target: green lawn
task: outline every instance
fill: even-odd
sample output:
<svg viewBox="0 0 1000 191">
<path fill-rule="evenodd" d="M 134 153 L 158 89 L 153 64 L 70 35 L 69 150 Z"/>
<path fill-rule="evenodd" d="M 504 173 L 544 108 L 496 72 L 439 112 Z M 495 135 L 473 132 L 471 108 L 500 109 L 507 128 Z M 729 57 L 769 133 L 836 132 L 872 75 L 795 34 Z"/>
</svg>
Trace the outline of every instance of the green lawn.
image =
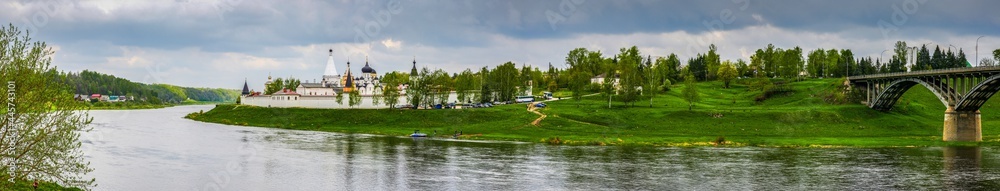
<svg viewBox="0 0 1000 191">
<path fill-rule="evenodd" d="M 538 111 L 549 116 L 536 126 L 530 124 L 538 115 L 527 112 L 522 104 L 498 106 L 494 108 L 455 110 L 344 110 L 289 108 L 266 108 L 246 106 L 222 105 L 202 114 L 192 114 L 187 117 L 195 120 L 227 124 L 352 133 L 362 133 L 405 136 L 417 129 L 428 134 L 437 129 L 439 137 L 449 137 L 455 131 L 462 130 L 466 135 L 464 139 L 506 140 L 577 145 L 623 145 L 698 146 L 711 145 L 720 140 L 731 146 L 878 146 L 989 145 L 1000 145 L 1000 136 L 994 128 L 1000 125 L 1000 110 L 993 99 L 982 110 L 984 143 L 941 142 L 944 107 L 931 92 L 921 86 L 913 87 L 898 103 L 897 108 L 890 112 L 875 111 L 860 104 L 831 104 L 824 100 L 842 79 L 827 79 L 791 82 L 786 85 L 792 90 L 761 102 L 753 101 L 759 92 L 748 91 L 746 86 L 738 82 L 728 89 L 724 89 L 721 82 L 697 83 L 702 100 L 691 111 L 680 95 L 681 84 L 653 99 L 651 108 L 649 99 L 637 101 L 631 107 L 615 100 L 608 109 L 607 97 L 591 96 L 579 101 L 568 99 L 548 102 L 549 107 Z"/>
</svg>

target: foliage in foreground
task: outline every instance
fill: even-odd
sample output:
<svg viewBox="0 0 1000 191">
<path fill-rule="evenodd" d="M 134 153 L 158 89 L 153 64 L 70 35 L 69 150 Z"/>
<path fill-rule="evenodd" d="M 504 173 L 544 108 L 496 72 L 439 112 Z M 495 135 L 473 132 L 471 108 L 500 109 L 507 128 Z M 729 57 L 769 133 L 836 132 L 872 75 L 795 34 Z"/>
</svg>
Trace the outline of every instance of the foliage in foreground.
<svg viewBox="0 0 1000 191">
<path fill-rule="evenodd" d="M 34 180 L 57 183 L 64 186 L 85 187 L 93 185 L 93 179 L 87 180 L 82 176 L 92 170 L 84 160 L 79 139 L 80 132 L 89 130 L 87 126 L 90 122 L 89 116 L 84 112 L 80 112 L 85 106 L 73 98 L 73 89 L 45 72 L 55 70 L 51 65 L 51 56 L 55 53 L 43 42 L 35 42 L 11 25 L 0 30 L 0 80 L 6 85 L 5 93 L 0 94 L 0 99 L 5 101 L 0 117 L 0 136 L 0 171 L 3 175 L 0 179 L 5 181 L 12 179 L 16 181 Z"/>
</svg>

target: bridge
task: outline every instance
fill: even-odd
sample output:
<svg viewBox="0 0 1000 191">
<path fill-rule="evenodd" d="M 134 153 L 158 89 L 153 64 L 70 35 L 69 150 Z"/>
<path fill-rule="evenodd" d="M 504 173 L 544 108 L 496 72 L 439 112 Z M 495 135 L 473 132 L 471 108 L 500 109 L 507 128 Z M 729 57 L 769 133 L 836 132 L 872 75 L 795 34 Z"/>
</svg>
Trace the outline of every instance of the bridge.
<svg viewBox="0 0 1000 191">
<path fill-rule="evenodd" d="M 847 78 L 853 91 L 863 91 L 865 98 L 864 104 L 873 109 L 883 111 L 889 111 L 902 95 L 912 87 L 919 84 L 930 90 L 947 108 L 944 115 L 943 141 L 981 141 L 981 120 L 979 110 L 987 100 L 1000 90 L 1000 67 L 974 67 L 972 68 L 957 68 L 894 73 L 852 76 Z"/>
</svg>

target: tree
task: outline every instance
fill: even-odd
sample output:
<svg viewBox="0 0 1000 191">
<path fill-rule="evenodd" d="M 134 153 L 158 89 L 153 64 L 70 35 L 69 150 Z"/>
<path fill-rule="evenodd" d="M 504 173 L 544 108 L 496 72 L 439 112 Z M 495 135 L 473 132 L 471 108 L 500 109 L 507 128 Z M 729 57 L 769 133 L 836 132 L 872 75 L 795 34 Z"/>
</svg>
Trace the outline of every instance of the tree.
<svg viewBox="0 0 1000 191">
<path fill-rule="evenodd" d="M 731 62 L 727 60 L 727 61 L 723 62 L 719 69 L 717 73 L 720 80 L 724 82 L 724 86 L 725 88 L 729 88 L 730 82 L 734 79 L 735 79 L 738 74 L 738 73 L 735 67 Z"/>
<path fill-rule="evenodd" d="M 699 53 L 696 57 L 688 59 L 688 63 L 687 68 L 690 73 L 691 74 L 695 76 L 695 77 L 698 81 L 702 81 L 707 80 L 707 72 L 708 74 L 705 58 L 705 56 Z"/>
<path fill-rule="evenodd" d="M 931 55 L 931 60 L 930 64 L 933 70 L 934 69 L 939 69 L 946 68 L 945 64 L 944 55 L 939 46 L 937 46 L 932 56 Z"/>
<path fill-rule="evenodd" d="M 335 100 L 338 104 L 342 105 L 343 103 L 343 98 L 344 98 L 343 94 L 348 92 L 343 92 L 339 93 L 336 93 Z"/>
<path fill-rule="evenodd" d="M 1000 49 L 997 49 L 992 52 L 993 54 L 994 60 L 996 61 L 1000 61 Z"/>
<path fill-rule="evenodd" d="M 895 72 L 905 72 L 906 68 L 905 64 L 909 62 L 906 61 L 908 60 L 907 56 L 909 51 L 909 47 L 907 46 L 905 41 L 896 41 L 894 51 L 895 55 L 893 56 L 894 62 L 895 60 L 894 65 L 891 69 Z"/>
<path fill-rule="evenodd" d="M 738 77 L 751 77 L 752 75 L 751 71 L 745 60 L 741 59 L 737 59 L 737 61 L 735 65 L 737 71 Z"/>
<path fill-rule="evenodd" d="M 490 90 L 496 91 L 496 101 L 512 101 L 517 93 L 518 87 L 522 84 L 519 79 L 519 74 L 514 63 L 512 62 L 507 62 L 494 68 L 490 73 L 491 85 L 493 85 Z"/>
<path fill-rule="evenodd" d="M 362 98 L 360 95 L 359 91 L 355 90 L 356 91 L 350 91 L 348 94 L 348 101 L 349 107 L 353 107 L 359 105 L 362 99 Z"/>
<path fill-rule="evenodd" d="M 812 76 L 817 77 L 821 77 L 819 78 L 825 77 L 826 72 L 824 71 L 826 63 L 826 51 L 822 49 L 816 49 L 818 50 L 811 51 L 808 55 L 808 62 L 807 69 Z"/>
<path fill-rule="evenodd" d="M 982 66 L 995 66 L 997 62 L 989 58 L 982 58 L 979 65 Z"/>
<path fill-rule="evenodd" d="M 679 81 L 683 77 L 680 71 L 681 63 L 681 62 L 676 54 L 671 53 L 668 57 L 666 61 L 666 69 L 667 71 L 666 76 L 672 81 Z"/>
<path fill-rule="evenodd" d="M 629 48 L 621 48 L 618 57 L 618 71 L 620 72 L 619 85 L 617 89 L 619 98 L 626 105 L 633 103 L 641 97 L 639 90 L 646 82 L 643 79 L 643 67 L 641 54 L 636 46 L 633 46 Z"/>
<path fill-rule="evenodd" d="M 756 50 L 755 54 L 751 55 L 750 59 L 751 61 L 749 67 L 752 72 L 754 77 L 757 77 L 765 73 L 764 71 L 763 60 L 762 55 L 763 57 L 764 51 L 760 49 L 759 49 L 757 50 Z"/>
<path fill-rule="evenodd" d="M 933 69 L 931 64 L 931 60 L 930 53 L 926 46 L 927 45 L 923 45 L 919 51 L 918 50 L 915 66 L 910 70 L 914 71 L 923 70 L 929 70 Z"/>
<path fill-rule="evenodd" d="M 425 67 L 415 76 L 410 76 L 410 82 L 409 86 L 406 91 L 406 95 L 408 99 L 408 101 L 414 108 L 418 108 L 422 104 L 428 103 L 428 97 L 430 90 L 430 73 L 429 69 Z"/>
<path fill-rule="evenodd" d="M 391 108 L 395 108 L 399 101 L 400 91 L 399 87 L 402 83 L 406 77 L 400 77 L 399 75 L 395 75 L 396 72 L 390 72 L 389 74 L 385 75 L 381 81 L 385 84 L 382 88 L 382 96 L 383 102 Z"/>
<path fill-rule="evenodd" d="M 697 88 L 695 82 L 696 80 L 694 76 L 689 74 L 685 78 L 685 86 L 683 90 L 682 89 L 682 94 L 685 101 L 689 102 L 689 110 L 693 110 L 694 103 L 700 101 L 700 99 Z"/>
<path fill-rule="evenodd" d="M 458 102 L 466 103 L 467 102 L 471 102 L 472 96 L 472 91 L 477 89 L 478 82 L 478 78 L 476 78 L 474 73 L 469 69 L 465 69 L 462 73 L 458 74 L 454 82 L 457 96 Z"/>
<path fill-rule="evenodd" d="M 269 95 L 282 90 L 284 88 L 285 88 L 284 84 L 284 80 L 281 78 L 276 78 L 272 83 L 268 84 L 265 88 L 265 94 L 268 95 Z"/>
<path fill-rule="evenodd" d="M 824 74 L 828 77 L 841 77 L 844 73 L 844 68 L 839 66 L 841 58 L 838 49 L 828 49 L 826 53 L 825 52 L 826 63 L 824 67 Z"/>
<path fill-rule="evenodd" d="M 73 100 L 73 87 L 67 83 L 59 81 L 55 67 L 50 66 L 54 52 L 45 42 L 32 41 L 28 34 L 22 35 L 21 31 L 12 25 L 0 28 L 0 80 L 4 83 L 5 93 L 0 94 L 0 100 L 5 100 L 4 108 L 0 112 L 0 136 L 0 170 L 1 188 L 10 183 L 6 180 L 28 181 L 35 180 L 55 183 L 65 186 L 85 188 L 94 184 L 94 179 L 87 180 L 83 176 L 92 170 L 84 159 L 79 138 L 81 133 L 91 130 L 87 126 L 91 121 L 84 104 Z"/>
<path fill-rule="evenodd" d="M 845 68 L 845 71 L 843 71 L 845 77 L 854 75 L 857 71 L 857 64 L 854 58 L 853 52 L 849 49 L 842 49 L 841 48 L 840 53 L 841 58 L 839 60 L 840 64 L 837 65 L 841 68 Z"/>
<path fill-rule="evenodd" d="M 291 78 L 289 78 L 284 81 L 284 85 L 283 87 L 292 91 L 296 91 L 301 82 L 297 79 Z"/>
<path fill-rule="evenodd" d="M 479 70 L 478 76 L 481 80 L 480 81 L 480 91 L 478 99 L 477 98 L 478 102 L 492 102 L 494 93 L 492 89 L 493 83 L 490 76 L 490 72 L 488 67 L 484 67 Z"/>
<path fill-rule="evenodd" d="M 446 103 L 451 90 L 453 86 L 453 82 L 451 77 L 449 76 L 447 72 L 441 69 L 438 69 L 431 74 L 432 82 L 433 85 L 431 97 L 433 99 L 431 103 L 444 104 Z"/>
<path fill-rule="evenodd" d="M 571 69 L 575 72 L 570 73 L 571 79 L 569 88 L 572 92 L 572 97 L 577 103 L 578 108 L 579 106 L 579 101 L 581 101 L 583 96 L 585 92 L 586 87 L 590 84 L 590 78 L 592 75 L 591 73 L 582 69 Z"/>
<path fill-rule="evenodd" d="M 709 45 L 709 50 L 704 56 L 704 60 L 707 72 L 705 80 L 716 80 L 717 78 L 715 71 L 718 71 L 721 63 L 719 54 L 717 54 L 717 47 L 713 44 Z"/>
<path fill-rule="evenodd" d="M 650 107 L 654 106 L 653 105 L 653 100 L 660 91 L 661 89 L 660 87 L 665 79 L 663 75 L 659 75 L 659 71 L 655 68 L 666 67 L 661 65 L 655 65 L 655 66 L 650 63 L 649 58 L 647 58 L 647 68 L 645 74 L 645 78 L 646 82 L 644 84 L 642 92 L 644 96 L 648 97 L 650 101 Z"/>
</svg>

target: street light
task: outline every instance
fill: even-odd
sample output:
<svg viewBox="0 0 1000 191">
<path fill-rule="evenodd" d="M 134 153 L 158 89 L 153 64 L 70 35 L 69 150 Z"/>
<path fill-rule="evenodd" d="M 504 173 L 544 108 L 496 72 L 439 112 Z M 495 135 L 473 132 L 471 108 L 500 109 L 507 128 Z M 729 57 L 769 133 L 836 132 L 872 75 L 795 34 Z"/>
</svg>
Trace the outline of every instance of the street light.
<svg viewBox="0 0 1000 191">
<path fill-rule="evenodd" d="M 980 39 L 985 36 L 981 36 L 977 38 L 976 43 L 976 59 L 975 61 L 977 62 L 977 66 L 979 65 L 978 62 L 979 62 L 978 57 L 978 45 L 979 39 Z"/>
<path fill-rule="evenodd" d="M 883 51 L 882 52 L 880 55 L 880 61 L 883 60 L 884 60 L 884 53 L 889 50 L 887 49 Z"/>
</svg>

